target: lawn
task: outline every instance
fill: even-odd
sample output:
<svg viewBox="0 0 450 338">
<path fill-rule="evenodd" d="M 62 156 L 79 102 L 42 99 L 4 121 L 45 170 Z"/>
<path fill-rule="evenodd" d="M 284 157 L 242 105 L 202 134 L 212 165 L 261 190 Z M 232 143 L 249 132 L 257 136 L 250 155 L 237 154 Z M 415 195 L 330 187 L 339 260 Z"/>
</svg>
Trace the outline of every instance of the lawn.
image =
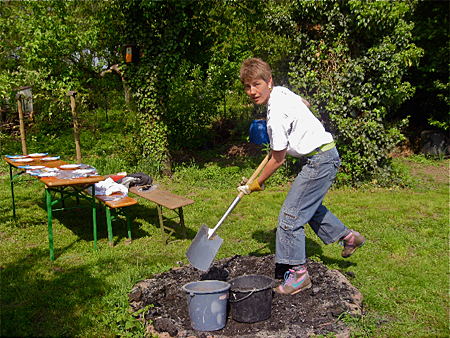
<svg viewBox="0 0 450 338">
<path fill-rule="evenodd" d="M 15 189 L 17 212 L 16 221 L 12 216 L 10 183 L 6 163 L 2 160 L 0 182 L 1 336 L 95 337 L 140 336 L 138 328 L 131 332 L 125 328 L 129 319 L 128 294 L 136 282 L 172 268 L 180 263 L 187 264 L 185 253 L 202 223 L 214 226 L 237 194 L 236 186 L 243 175 L 250 176 L 256 163 L 250 162 L 245 165 L 222 165 L 212 162 L 199 166 L 194 163 L 177 168 L 172 179 L 156 178 L 155 183 L 166 189 L 193 199 L 195 203 L 184 208 L 187 236 L 176 243 L 165 245 L 161 242 L 157 211 L 151 202 L 142 201 L 131 209 L 133 244 L 125 244 L 127 234 L 124 219 L 120 219 L 113 224 L 115 247 L 109 247 L 104 212 L 98 214 L 98 251 L 94 252 L 91 214 L 85 209 L 54 213 L 55 262 L 50 262 L 47 233 L 47 225 L 42 184 L 22 175 Z M 368 188 L 357 190 L 346 188 L 331 190 L 324 203 L 350 227 L 367 236 L 367 243 L 349 261 L 340 257 L 341 247 L 336 244 L 325 246 L 311 230 L 307 227 L 307 254 L 313 260 L 323 262 L 327 267 L 355 274 L 350 280 L 364 295 L 364 317 L 351 320 L 355 328 L 354 337 L 449 337 L 449 207 L 448 160 L 432 161 L 415 156 L 395 159 L 395 165 L 407 174 L 408 187 L 403 189 Z M 274 232 L 278 211 L 288 188 L 274 183 L 263 192 L 245 196 L 219 230 L 224 242 L 216 258 L 220 259 L 234 255 L 264 255 L 274 253 Z"/>
</svg>

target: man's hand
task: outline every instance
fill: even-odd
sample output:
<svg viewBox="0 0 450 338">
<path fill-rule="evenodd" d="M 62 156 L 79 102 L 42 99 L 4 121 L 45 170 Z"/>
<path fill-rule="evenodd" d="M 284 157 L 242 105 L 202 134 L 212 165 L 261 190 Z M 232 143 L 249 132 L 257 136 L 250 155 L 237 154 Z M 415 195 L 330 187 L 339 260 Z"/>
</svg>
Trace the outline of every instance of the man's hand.
<svg viewBox="0 0 450 338">
<path fill-rule="evenodd" d="M 257 191 L 263 191 L 265 187 L 265 186 L 263 183 L 262 186 L 260 186 L 256 178 L 255 180 L 249 183 L 242 186 L 239 186 L 238 189 L 239 192 L 243 192 L 244 194 L 248 195 L 252 192 Z M 243 178 L 243 182 L 244 180 L 246 178 Z"/>
</svg>

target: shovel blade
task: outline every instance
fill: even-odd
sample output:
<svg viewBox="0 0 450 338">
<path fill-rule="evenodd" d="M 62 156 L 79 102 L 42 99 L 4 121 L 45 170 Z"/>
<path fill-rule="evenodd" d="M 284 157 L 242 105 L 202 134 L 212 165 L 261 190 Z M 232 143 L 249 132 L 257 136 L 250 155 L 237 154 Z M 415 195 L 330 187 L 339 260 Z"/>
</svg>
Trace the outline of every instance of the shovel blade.
<svg viewBox="0 0 450 338">
<path fill-rule="evenodd" d="M 223 241 L 224 240 L 217 235 L 215 235 L 210 239 L 208 239 L 208 231 L 209 229 L 204 223 L 196 235 L 187 252 L 186 256 L 191 264 L 196 268 L 203 271 L 207 271 L 211 265 Z"/>
</svg>

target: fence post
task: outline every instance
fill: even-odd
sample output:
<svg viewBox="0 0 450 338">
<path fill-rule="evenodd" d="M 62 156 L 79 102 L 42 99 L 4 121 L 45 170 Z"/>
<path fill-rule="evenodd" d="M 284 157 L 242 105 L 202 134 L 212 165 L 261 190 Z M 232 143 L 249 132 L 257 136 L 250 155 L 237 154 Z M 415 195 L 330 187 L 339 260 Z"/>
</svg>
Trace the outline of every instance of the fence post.
<svg viewBox="0 0 450 338">
<path fill-rule="evenodd" d="M 26 143 L 25 131 L 24 124 L 22 101 L 23 95 L 18 93 L 16 96 L 18 109 L 19 117 L 20 131 L 21 137 L 22 149 L 23 155 L 28 155 Z"/>
<path fill-rule="evenodd" d="M 70 97 L 72 113 L 74 128 L 74 136 L 75 140 L 76 150 L 77 163 L 80 164 L 82 163 L 81 153 L 80 142 L 79 128 L 78 119 L 78 115 L 76 111 L 76 104 L 75 97 L 77 93 L 76 91 L 69 91 L 66 95 Z"/>
</svg>

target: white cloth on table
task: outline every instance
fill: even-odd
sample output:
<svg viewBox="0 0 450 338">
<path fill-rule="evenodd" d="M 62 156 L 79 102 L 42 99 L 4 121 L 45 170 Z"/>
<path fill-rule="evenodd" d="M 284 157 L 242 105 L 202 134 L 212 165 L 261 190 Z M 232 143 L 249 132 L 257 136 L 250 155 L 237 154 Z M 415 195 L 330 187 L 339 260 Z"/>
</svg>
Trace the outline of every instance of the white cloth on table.
<svg viewBox="0 0 450 338">
<path fill-rule="evenodd" d="M 110 195 L 114 193 L 120 193 L 125 196 L 129 195 L 128 194 L 128 189 L 123 185 L 119 184 L 115 182 L 111 178 L 107 178 L 106 180 L 95 183 L 94 188 L 95 186 L 95 195 Z M 88 190 L 91 195 L 92 191 L 91 186 Z"/>
</svg>

